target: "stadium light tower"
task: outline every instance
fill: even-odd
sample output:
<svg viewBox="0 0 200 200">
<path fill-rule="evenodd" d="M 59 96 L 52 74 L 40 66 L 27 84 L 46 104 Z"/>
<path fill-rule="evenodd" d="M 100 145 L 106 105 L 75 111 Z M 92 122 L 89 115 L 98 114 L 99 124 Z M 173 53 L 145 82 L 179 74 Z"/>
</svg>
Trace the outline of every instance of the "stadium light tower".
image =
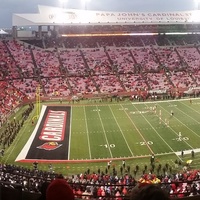
<svg viewBox="0 0 200 200">
<path fill-rule="evenodd" d="M 61 2 L 62 8 L 65 8 L 65 6 L 68 1 L 69 0 L 59 0 L 60 4 Z"/>
<path fill-rule="evenodd" d="M 197 9 L 200 10 L 200 0 L 195 0 L 196 6 L 197 4 Z"/>
<path fill-rule="evenodd" d="M 84 5 L 86 11 L 87 9 L 87 3 L 91 0 L 82 0 L 82 1 Z"/>
</svg>

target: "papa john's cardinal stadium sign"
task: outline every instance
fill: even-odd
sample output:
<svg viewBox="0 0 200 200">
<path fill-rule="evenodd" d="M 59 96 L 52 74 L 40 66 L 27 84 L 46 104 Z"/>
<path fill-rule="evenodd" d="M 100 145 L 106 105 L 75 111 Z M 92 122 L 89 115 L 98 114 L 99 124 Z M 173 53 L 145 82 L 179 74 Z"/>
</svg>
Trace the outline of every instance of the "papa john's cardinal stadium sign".
<svg viewBox="0 0 200 200">
<path fill-rule="evenodd" d="M 96 11 L 83 10 L 71 9 L 67 9 L 56 7 L 43 6 L 39 5 L 39 13 L 35 14 L 13 14 L 12 26 L 17 26 L 40 25 L 97 25 L 111 25 L 134 24 L 189 24 L 200 23 L 200 10 L 187 11 L 167 12 L 118 12 Z"/>
</svg>

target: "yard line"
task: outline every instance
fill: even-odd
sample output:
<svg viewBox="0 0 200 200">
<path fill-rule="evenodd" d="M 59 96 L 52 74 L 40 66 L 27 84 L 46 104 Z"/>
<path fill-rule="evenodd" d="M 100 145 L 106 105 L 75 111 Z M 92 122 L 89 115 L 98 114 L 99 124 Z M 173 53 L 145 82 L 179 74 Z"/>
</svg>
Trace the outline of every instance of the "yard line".
<svg viewBox="0 0 200 200">
<path fill-rule="evenodd" d="M 183 101 L 189 101 L 189 99 L 196 100 L 200 100 L 200 98 L 190 98 L 186 99 L 177 99 L 167 100 L 163 100 L 149 101 L 145 102 L 145 104 L 149 104 L 162 103 L 176 102 Z M 137 102 L 133 101 L 133 102 L 130 103 L 133 104 L 144 104 L 144 102 L 143 101 Z"/>
<path fill-rule="evenodd" d="M 187 107 L 191 109 L 189 110 L 192 110 L 197 113 L 200 114 L 200 112 L 199 112 L 190 106 L 189 106 L 186 104 L 182 102 L 179 102 L 185 106 L 187 106 Z"/>
<path fill-rule="evenodd" d="M 119 129 L 120 129 L 120 131 L 123 137 L 130 152 L 133 157 L 134 155 L 127 141 L 121 128 L 118 122 L 117 121 L 117 120 L 109 104 L 109 107 L 113 116 L 113 117 L 115 120 Z"/>
<path fill-rule="evenodd" d="M 143 136 L 140 131 L 137 127 L 133 121 L 130 116 L 125 109 L 123 109 L 123 110 L 127 116 L 128 117 L 135 128 L 140 135 L 143 140 L 152 154 L 154 154 L 153 150 L 152 150 Z M 119 105 L 123 108 L 124 108 L 123 105 L 121 104 Z"/>
<path fill-rule="evenodd" d="M 110 153 L 112 159 L 113 157 L 112 152 L 111 151 L 110 146 L 108 142 L 108 141 L 105 130 L 103 124 L 102 120 L 100 115 L 98 106 L 96 106 L 98 115 L 103 129 L 104 134 L 106 141 L 106 142 L 108 146 L 108 147 Z"/>
<path fill-rule="evenodd" d="M 183 126 L 187 127 L 189 130 L 188 126 L 187 126 L 176 117 L 174 115 L 173 118 L 174 118 L 182 124 L 183 124 Z M 171 129 L 178 137 L 178 134 L 173 128 L 169 126 L 168 128 Z M 188 142 L 184 140 L 184 141 L 187 145 L 193 149 L 195 149 L 189 144 L 188 143 Z M 163 107 L 159 104 L 160 107 L 167 112 L 171 114 L 169 111 L 168 111 Z"/>
<path fill-rule="evenodd" d="M 180 110 L 180 111 L 193 120 L 199 124 L 200 124 L 200 122 L 198 121 L 194 118 L 189 115 L 177 107 L 175 108 L 179 110 Z M 188 127 L 184 124 L 187 128 L 197 136 L 200 137 L 200 135 L 199 135 Z M 182 104 L 186 106 L 190 108 L 190 107 L 185 104 L 183 104 L 181 101 Z M 198 111 L 195 112 L 200 113 Z M 193 110 L 193 109 L 192 108 L 192 110 Z"/>
<path fill-rule="evenodd" d="M 88 129 L 87 119 L 86 115 L 85 106 L 84 107 L 84 114 L 85 118 L 86 130 L 87 137 L 88 141 L 89 155 L 89 156 L 91 160 L 91 155 L 90 142 L 89 138 Z"/>
<path fill-rule="evenodd" d="M 71 125 L 72 121 L 72 112 L 73 114 L 72 110 L 73 110 L 71 106 L 70 122 L 70 129 L 69 142 L 68 155 L 68 159 L 70 159 L 70 148 L 71 144 L 70 146 L 71 142 L 71 131 L 72 123 Z"/>
<path fill-rule="evenodd" d="M 152 128 L 157 134 L 161 139 L 172 151 L 175 155 L 176 155 L 175 151 L 173 149 L 165 140 L 157 131 L 146 118 L 141 112 L 141 114 L 142 116 Z M 180 157 L 177 155 L 178 158 L 182 161 L 181 157 Z M 136 106 L 134 104 L 133 106 L 138 110 Z"/>
</svg>

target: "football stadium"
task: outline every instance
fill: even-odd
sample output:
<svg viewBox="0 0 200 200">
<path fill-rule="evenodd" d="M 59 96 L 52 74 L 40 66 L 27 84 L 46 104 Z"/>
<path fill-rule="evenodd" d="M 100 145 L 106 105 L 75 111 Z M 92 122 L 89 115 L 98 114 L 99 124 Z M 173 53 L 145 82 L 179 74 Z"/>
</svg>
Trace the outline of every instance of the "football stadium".
<svg viewBox="0 0 200 200">
<path fill-rule="evenodd" d="M 136 200 L 132 192 L 153 184 L 165 193 L 169 199 L 178 199 L 195 200 L 200 199 L 200 66 L 200 10 L 169 12 L 114 12 L 71 9 L 38 5 L 38 13 L 14 13 L 12 20 L 12 28 L 10 32 L 0 31 L 0 38 L 0 149 L 0 184 L 0 199 L 35 200 L 67 199 L 62 196 L 62 192 L 67 194 L 69 199 L 115 199 L 120 200 L 127 199 Z M 52 182 L 64 180 L 67 189 L 61 186 L 54 190 Z M 35 27 L 34 31 L 25 28 L 30 26 Z"/>
</svg>

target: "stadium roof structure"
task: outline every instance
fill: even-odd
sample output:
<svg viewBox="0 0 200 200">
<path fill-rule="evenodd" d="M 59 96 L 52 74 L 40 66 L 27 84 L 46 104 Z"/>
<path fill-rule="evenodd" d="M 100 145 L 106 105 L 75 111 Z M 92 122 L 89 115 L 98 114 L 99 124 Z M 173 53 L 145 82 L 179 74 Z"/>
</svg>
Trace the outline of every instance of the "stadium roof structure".
<svg viewBox="0 0 200 200">
<path fill-rule="evenodd" d="M 96 11 L 84 10 L 72 9 L 68 9 L 57 7 L 52 7 L 48 6 L 38 5 L 39 13 L 32 14 L 28 13 L 24 14 L 13 14 L 12 23 L 13 26 L 29 26 L 34 25 L 38 26 L 55 25 L 111 25 L 127 25 L 132 24 L 130 25 L 147 24 L 200 24 L 200 10 L 185 11 L 169 12 L 118 12 Z"/>
</svg>

